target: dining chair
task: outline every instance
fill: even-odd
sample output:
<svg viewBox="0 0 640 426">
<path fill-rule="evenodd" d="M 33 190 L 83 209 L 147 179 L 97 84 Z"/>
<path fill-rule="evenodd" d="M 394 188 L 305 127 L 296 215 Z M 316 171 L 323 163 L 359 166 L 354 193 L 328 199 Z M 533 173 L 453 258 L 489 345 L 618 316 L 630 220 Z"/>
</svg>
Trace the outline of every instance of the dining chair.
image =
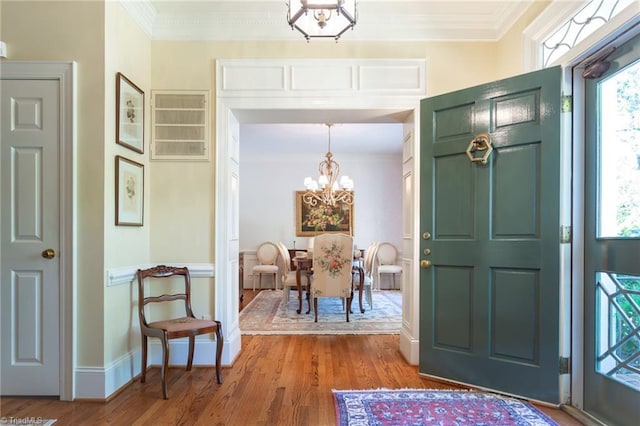
<svg viewBox="0 0 640 426">
<path fill-rule="evenodd" d="M 378 246 L 378 242 L 372 242 L 366 250 L 364 256 L 363 266 L 364 272 L 364 287 L 365 297 L 370 309 L 373 309 L 372 291 L 373 283 L 373 268 L 377 250 Z"/>
<path fill-rule="evenodd" d="M 141 383 L 146 381 L 148 336 L 160 339 L 163 355 L 161 370 L 162 391 L 164 399 L 168 399 L 167 377 L 169 358 L 169 340 L 187 337 L 189 342 L 186 370 L 190 371 L 192 367 L 196 335 L 215 333 L 216 346 L 215 363 L 217 382 L 222 384 L 221 361 L 223 345 L 222 325 L 220 321 L 214 320 L 197 319 L 191 308 L 191 284 L 189 271 L 187 267 L 178 267 L 160 265 L 146 269 L 138 269 L 136 274 L 138 285 L 138 310 L 142 341 L 141 368 Z M 160 312 L 168 312 L 182 311 L 177 315 L 168 315 L 169 318 L 149 322 L 152 313 L 154 317 Z M 167 294 L 167 283 L 172 283 L 182 281 L 181 289 L 173 293 Z M 182 310 L 172 302 L 183 301 Z M 148 287 L 148 291 L 145 296 L 145 283 Z"/>
<path fill-rule="evenodd" d="M 278 258 L 280 255 L 278 247 L 273 242 L 263 242 L 258 247 L 256 251 L 256 256 L 259 263 L 252 268 L 253 282 L 253 292 L 256 288 L 255 284 L 256 276 L 259 276 L 259 289 L 262 289 L 261 281 L 264 274 L 271 275 L 273 276 L 273 281 L 275 289 L 278 289 L 277 277 L 279 270 L 277 263 Z"/>
<path fill-rule="evenodd" d="M 347 300 L 346 313 L 346 321 L 349 322 L 349 315 L 351 307 L 353 292 L 352 284 L 353 280 L 352 264 L 353 258 L 353 238 L 345 234 L 321 234 L 315 237 L 313 252 L 313 274 L 311 282 L 311 292 L 315 314 L 315 322 L 318 322 L 318 297 L 339 297 Z"/>
<path fill-rule="evenodd" d="M 378 288 L 381 289 L 381 279 L 382 275 L 389 274 L 392 276 L 394 290 L 396 287 L 395 275 L 402 273 L 402 267 L 396 264 L 398 255 L 398 250 L 394 244 L 387 242 L 383 242 L 378 244 L 376 252 L 378 283 Z"/>
<path fill-rule="evenodd" d="M 281 275 L 283 292 L 283 302 L 285 307 L 289 300 L 289 294 L 292 289 L 297 290 L 297 282 L 296 271 L 291 269 L 291 258 L 288 250 L 286 246 L 283 242 L 278 242 L 277 244 L 282 260 L 282 271 Z"/>
</svg>

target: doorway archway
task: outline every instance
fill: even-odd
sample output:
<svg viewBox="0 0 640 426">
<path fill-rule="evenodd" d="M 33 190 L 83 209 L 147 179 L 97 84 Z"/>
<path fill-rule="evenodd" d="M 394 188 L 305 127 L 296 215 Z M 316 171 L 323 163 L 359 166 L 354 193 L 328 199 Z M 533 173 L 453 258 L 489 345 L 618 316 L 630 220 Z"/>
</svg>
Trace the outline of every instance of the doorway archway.
<svg viewBox="0 0 640 426">
<path fill-rule="evenodd" d="M 419 168 L 419 126 L 414 117 L 418 117 L 419 101 L 426 96 L 426 60 L 316 60 L 221 60 L 216 62 L 216 151 L 215 244 L 216 262 L 215 313 L 227 325 L 223 362 L 230 363 L 239 352 L 241 339 L 238 318 L 238 247 L 239 125 L 242 117 L 250 113 L 261 113 L 273 117 L 277 111 L 313 113 L 322 110 L 322 122 L 332 121 L 341 122 L 349 111 L 360 116 L 360 120 L 387 119 L 403 124 L 403 313 L 403 327 L 400 334 L 400 349 L 409 363 L 418 364 L 418 309 L 416 259 L 415 238 L 417 205 L 415 198 L 418 182 L 414 177 Z"/>
</svg>

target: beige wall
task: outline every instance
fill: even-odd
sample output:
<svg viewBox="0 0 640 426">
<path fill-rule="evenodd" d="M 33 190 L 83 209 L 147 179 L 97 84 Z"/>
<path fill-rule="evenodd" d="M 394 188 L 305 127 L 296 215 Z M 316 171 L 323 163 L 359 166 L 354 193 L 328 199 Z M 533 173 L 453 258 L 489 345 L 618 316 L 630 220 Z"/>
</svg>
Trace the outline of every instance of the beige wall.
<svg viewBox="0 0 640 426">
<path fill-rule="evenodd" d="M 103 365 L 104 357 L 103 342 L 104 304 L 104 232 L 105 194 L 104 190 L 105 150 L 105 112 L 104 5 L 99 2 L 35 2 L 3 1 L 0 38 L 7 43 L 10 60 L 77 61 L 77 171 L 78 175 L 77 196 L 77 301 L 78 365 L 97 366 Z"/>
<path fill-rule="evenodd" d="M 148 147 L 150 123 L 150 39 L 134 23 L 119 2 L 106 2 L 105 39 L 105 83 L 104 87 L 105 99 L 104 192 L 105 269 L 150 263 L 149 237 L 151 226 L 149 225 L 153 210 L 149 208 L 153 188 L 149 183 L 149 155 Z M 133 285 L 120 285 L 106 288 L 104 300 L 105 336 L 105 366 L 140 346 L 140 339 L 137 309 L 137 288 Z M 117 72 L 121 72 L 145 93 L 145 152 L 141 154 L 115 143 L 115 118 L 116 112 L 115 85 Z M 115 226 L 115 155 L 120 155 L 145 166 L 144 217 L 144 227 Z"/>
<path fill-rule="evenodd" d="M 215 124 L 215 59 L 223 58 L 427 58 L 427 94 L 435 95 L 486 82 L 520 72 L 521 43 L 519 33 L 533 17 L 533 11 L 500 43 L 446 42 L 351 42 L 345 39 L 337 43 L 295 41 L 287 42 L 233 42 L 227 41 L 193 42 L 150 41 L 125 14 L 118 2 L 82 1 L 57 2 L 51 1 L 33 2 L 2 0 L 0 19 L 0 40 L 7 43 L 11 60 L 45 60 L 76 61 L 78 65 L 77 154 L 78 173 L 77 230 L 77 366 L 105 367 L 139 347 L 134 305 L 136 298 L 134 286 L 105 287 L 106 269 L 165 261 L 215 263 L 214 242 L 214 191 L 215 161 L 197 163 L 149 162 L 151 89 L 206 89 L 211 91 L 211 122 Z M 146 93 L 146 153 L 142 156 L 115 144 L 115 74 L 120 70 Z M 145 227 L 114 227 L 114 156 L 118 154 L 145 164 Z M 213 292 L 209 280 L 202 280 L 193 287 L 199 293 L 193 308 L 202 313 L 211 313 Z M 215 126 L 210 134 L 215 141 Z"/>
</svg>

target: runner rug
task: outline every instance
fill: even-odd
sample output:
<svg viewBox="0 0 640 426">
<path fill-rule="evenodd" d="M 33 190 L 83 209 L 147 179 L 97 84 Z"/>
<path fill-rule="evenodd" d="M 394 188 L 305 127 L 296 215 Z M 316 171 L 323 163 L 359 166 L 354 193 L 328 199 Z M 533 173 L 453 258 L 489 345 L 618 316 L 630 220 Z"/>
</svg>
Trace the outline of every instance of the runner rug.
<svg viewBox="0 0 640 426">
<path fill-rule="evenodd" d="M 365 313 L 360 313 L 357 295 L 352 306 L 353 314 L 350 314 L 350 322 L 346 323 L 346 315 L 340 298 L 318 298 L 318 323 L 314 322 L 314 312 L 307 314 L 307 301 L 303 300 L 303 309 L 301 314 L 297 314 L 298 300 L 295 290 L 290 293 L 291 297 L 286 305 L 283 302 L 283 290 L 263 290 L 241 311 L 239 317 L 241 333 L 245 335 L 304 334 L 398 334 L 401 328 L 402 314 L 401 302 L 403 294 L 399 291 L 373 291 L 373 309 L 369 309 L 368 303 L 364 302 Z"/>
<path fill-rule="evenodd" d="M 516 399 L 483 392 L 468 391 L 415 389 L 403 389 L 405 390 L 333 391 L 338 426 L 363 426 L 367 425 L 394 426 L 439 425 L 455 426 L 484 425 L 515 426 L 558 426 L 555 422 L 530 403 Z"/>
</svg>

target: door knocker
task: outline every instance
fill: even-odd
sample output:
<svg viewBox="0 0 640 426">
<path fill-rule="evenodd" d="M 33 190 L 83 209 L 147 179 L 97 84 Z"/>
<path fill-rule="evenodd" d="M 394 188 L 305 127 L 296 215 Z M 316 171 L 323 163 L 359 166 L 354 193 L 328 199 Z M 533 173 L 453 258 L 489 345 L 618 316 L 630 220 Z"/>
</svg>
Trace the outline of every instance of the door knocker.
<svg viewBox="0 0 640 426">
<path fill-rule="evenodd" d="M 471 162 L 479 162 L 482 164 L 486 164 L 491 153 L 492 153 L 493 149 L 490 139 L 490 135 L 487 133 L 482 133 L 475 136 L 471 141 L 469 145 L 466 150 L 466 153 Z M 476 156 L 476 153 L 482 153 L 482 155 Z"/>
</svg>

